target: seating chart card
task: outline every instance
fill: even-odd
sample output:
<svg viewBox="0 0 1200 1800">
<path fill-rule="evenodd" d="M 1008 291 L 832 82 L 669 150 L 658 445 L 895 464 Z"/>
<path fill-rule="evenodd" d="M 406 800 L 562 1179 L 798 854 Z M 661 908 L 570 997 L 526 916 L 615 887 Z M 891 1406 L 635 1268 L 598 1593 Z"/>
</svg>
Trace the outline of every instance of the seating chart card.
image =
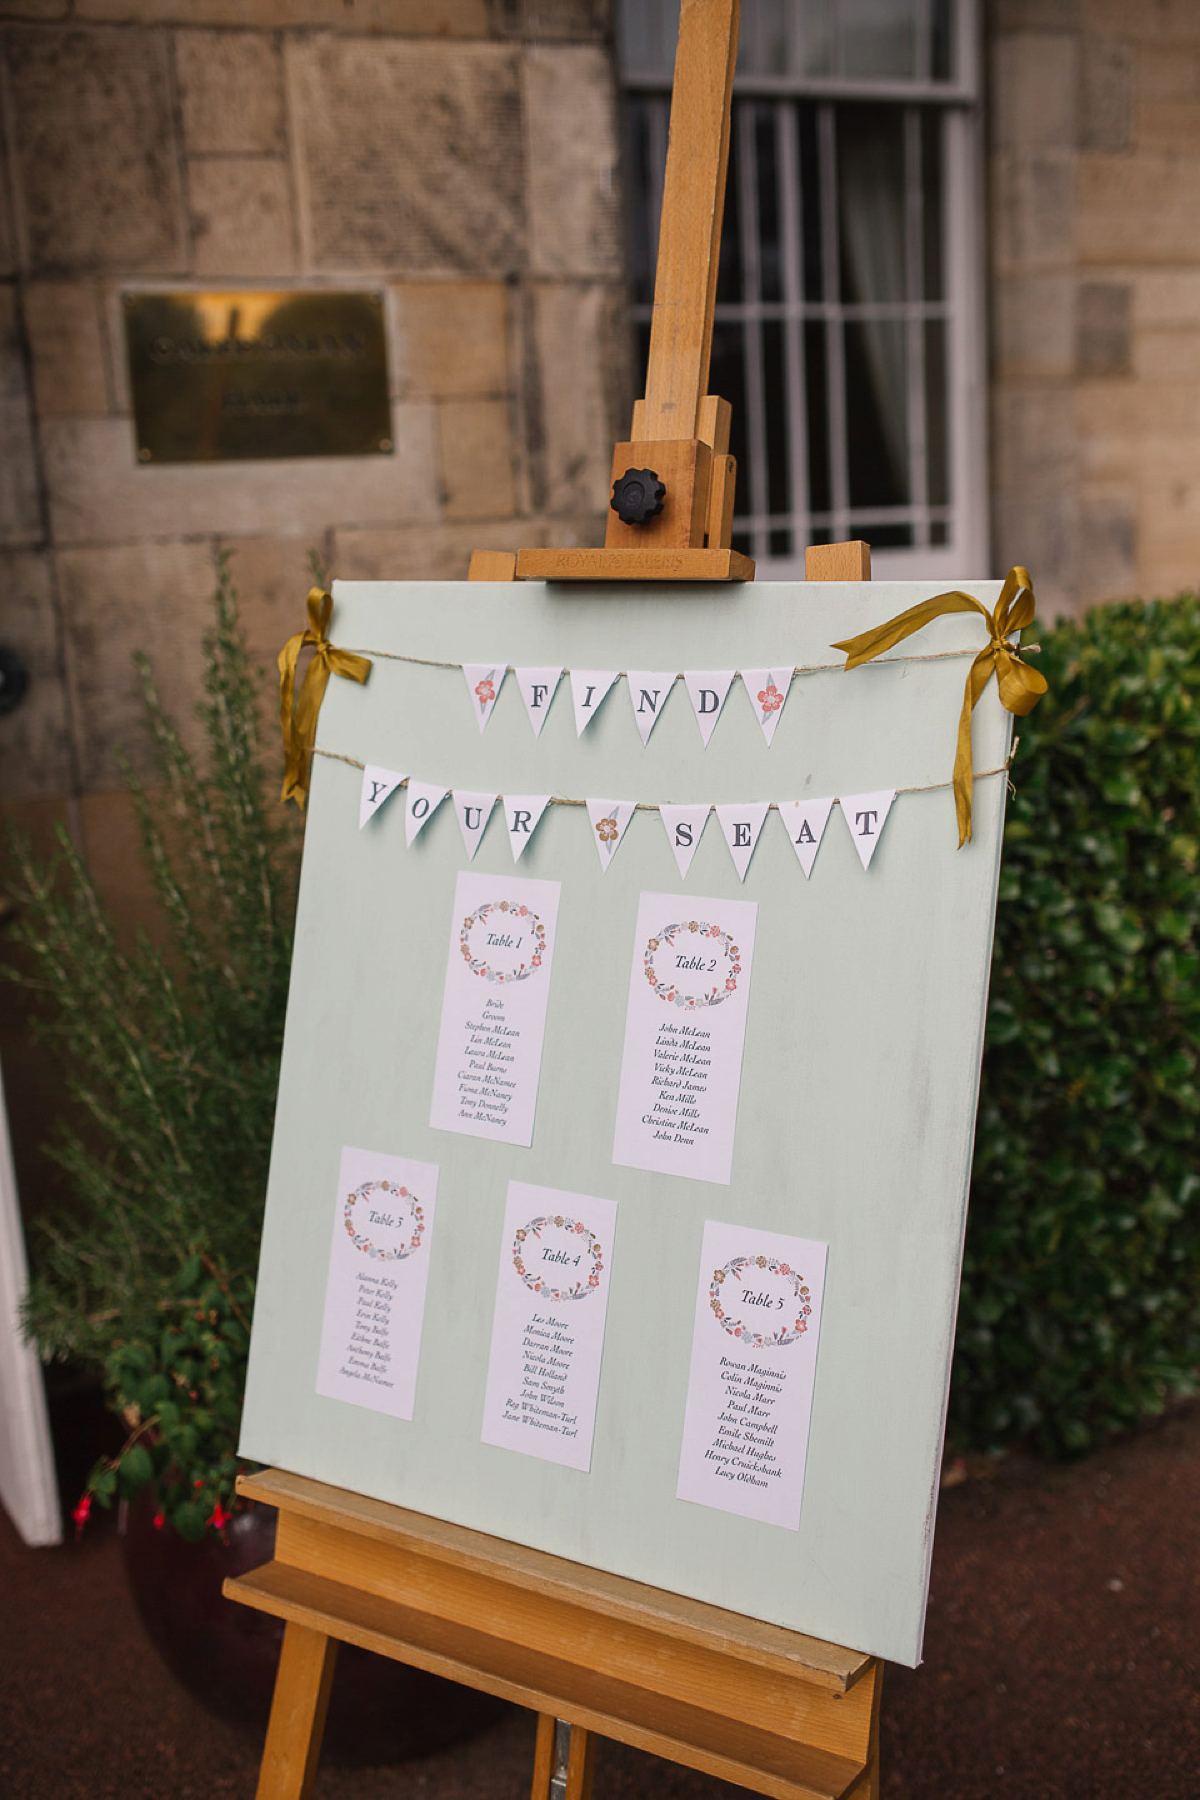
<svg viewBox="0 0 1200 1800">
<path fill-rule="evenodd" d="M 617 1207 L 613 1201 L 512 1181 L 508 1186 L 482 1431 L 484 1442 L 586 1471 L 590 1467 Z"/>
<path fill-rule="evenodd" d="M 427 1163 L 346 1147 L 342 1152 L 330 1253 L 317 1386 L 319 1394 L 407 1420 L 412 1419 L 439 1170 Z"/>
</svg>

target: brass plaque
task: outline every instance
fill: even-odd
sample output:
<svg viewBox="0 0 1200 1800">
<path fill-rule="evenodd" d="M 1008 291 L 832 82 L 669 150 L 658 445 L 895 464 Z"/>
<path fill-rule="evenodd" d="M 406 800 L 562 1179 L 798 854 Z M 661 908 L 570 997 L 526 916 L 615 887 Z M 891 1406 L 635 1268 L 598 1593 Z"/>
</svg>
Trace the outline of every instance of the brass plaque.
<svg viewBox="0 0 1200 1800">
<path fill-rule="evenodd" d="M 126 338 L 139 460 L 149 463 L 383 454 L 393 451 L 382 295 L 364 291 L 292 290 L 288 291 L 149 292 L 124 295 Z"/>
</svg>

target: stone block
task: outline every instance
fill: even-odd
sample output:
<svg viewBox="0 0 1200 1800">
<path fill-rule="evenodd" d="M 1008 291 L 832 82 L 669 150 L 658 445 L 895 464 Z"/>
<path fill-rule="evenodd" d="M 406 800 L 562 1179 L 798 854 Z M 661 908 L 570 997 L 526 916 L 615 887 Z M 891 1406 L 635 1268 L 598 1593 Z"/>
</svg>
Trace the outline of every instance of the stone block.
<svg viewBox="0 0 1200 1800">
<path fill-rule="evenodd" d="M 1133 277 L 1135 326 L 1139 336 L 1144 328 L 1156 326 L 1191 326 L 1200 316 L 1200 270 L 1149 270 L 1137 271 Z"/>
<path fill-rule="evenodd" d="M 1082 607 L 1133 596 L 1137 592 L 1138 559 L 1137 494 L 1133 487 L 1098 487 L 1086 485 L 1080 491 L 1077 584 L 1078 599 Z"/>
<path fill-rule="evenodd" d="M 175 35 L 175 65 L 185 145 L 188 154 L 281 154 L 285 148 L 282 65 L 276 39 L 265 34 L 246 31 L 181 31 Z"/>
<path fill-rule="evenodd" d="M 992 130 L 995 147 L 1027 156 L 1046 149 L 1073 149 L 1076 145 L 1078 128 L 1079 74 L 1079 40 L 1076 35 L 1040 31 L 1005 34 L 993 43 L 991 60 Z"/>
<path fill-rule="evenodd" d="M 508 334 L 509 330 L 507 291 L 500 283 L 434 283 L 399 284 L 388 289 L 392 316 L 392 375 L 395 392 L 402 396 L 444 398 L 506 394 L 509 384 Z"/>
<path fill-rule="evenodd" d="M 497 44 L 450 45 L 380 39 L 338 38 L 333 34 L 289 41 L 286 50 L 291 113 L 295 125 L 305 258 L 312 268 L 496 276 L 522 270 L 526 255 L 517 52 Z"/>
<path fill-rule="evenodd" d="M 1134 156 L 1117 158 L 1092 154 L 1079 157 L 1077 243 L 1081 262 L 1108 265 L 1200 265 L 1200 237 L 1195 226 L 1200 213 L 1200 156 L 1145 151 Z"/>
<path fill-rule="evenodd" d="M 1085 150 L 1122 154 L 1131 148 L 1134 110 L 1135 52 L 1132 45 L 1119 39 L 1087 36 L 1081 40 L 1079 146 Z"/>
<path fill-rule="evenodd" d="M 1069 273 L 998 279 L 992 288 L 993 380 L 1067 379 L 1074 373 L 1076 352 L 1075 312 L 1076 282 Z"/>
<path fill-rule="evenodd" d="M 574 285 L 545 283 L 534 286 L 528 324 L 530 334 L 525 439 L 530 458 L 530 484 L 535 510 L 553 513 L 604 513 L 608 498 L 612 444 L 623 438 L 626 430 L 629 346 L 624 290 L 601 284 Z"/>
<path fill-rule="evenodd" d="M 105 374 L 105 352 L 101 327 L 101 301 L 96 287 L 87 284 L 34 282 L 25 289 L 25 319 L 32 357 L 34 394 L 40 414 L 105 414 L 108 410 L 108 390 Z"/>
<path fill-rule="evenodd" d="M 105 29 L 55 31 L 13 28 L 5 39 L 12 113 L 11 127 L 25 266 L 34 274 L 76 273 L 93 269 L 173 273 L 185 267 L 181 200 L 173 135 L 170 89 L 165 42 L 157 34 Z"/>
<path fill-rule="evenodd" d="M 430 517 L 438 507 L 437 448 L 432 407 L 415 402 L 393 405 L 394 455 L 353 458 L 299 458 L 266 462 L 233 462 L 145 467 L 138 464 L 129 419 L 46 420 L 43 430 L 46 476 L 54 534 L 61 544 L 119 544 L 140 538 L 164 538 L 208 534 L 225 536 L 296 535 L 315 543 L 329 526 L 346 523 L 391 523 Z"/>
<path fill-rule="evenodd" d="M 1152 0 L 1152 4 L 1130 4 L 1128 0 L 1086 0 L 1086 27 L 1096 33 L 1123 37 L 1138 42 L 1193 44 L 1200 42 L 1200 18 L 1193 0 Z"/>
<path fill-rule="evenodd" d="M 1079 0 L 987 0 L 985 29 L 989 37 L 1012 31 L 1070 31 L 1077 27 L 1079 16 Z"/>
<path fill-rule="evenodd" d="M 0 717 L 0 798 L 7 802 L 65 794 L 72 786 L 72 759 L 64 675 L 58 642 L 56 616 L 48 555 L 43 552 L 0 552 L 0 578 L 4 595 L 3 644 L 20 657 L 28 673 L 28 690 L 12 712 Z"/>
<path fill-rule="evenodd" d="M 1056 385 L 1008 385 L 993 395 L 993 437 L 995 484 L 1010 494 L 1060 493 L 1074 483 L 1077 452 L 1077 430 L 1073 388 L 1067 383 Z"/>
<path fill-rule="evenodd" d="M 522 88 L 527 140 L 526 183 L 531 272 L 536 276 L 622 277 L 624 248 L 619 200 L 617 128 L 613 68 L 606 49 L 575 45 L 530 49 L 522 64 Z"/>
<path fill-rule="evenodd" d="M 1177 45 L 1163 47 L 1142 44 L 1137 50 L 1135 139 L 1139 148 L 1195 151 L 1200 145 L 1200 51 Z"/>
<path fill-rule="evenodd" d="M 508 518 L 516 508 L 513 469 L 514 451 L 507 404 L 501 400 L 446 401 L 439 406 L 442 487 L 446 518 Z"/>
<path fill-rule="evenodd" d="M 38 484 L 38 463 L 27 383 L 25 350 L 16 309 L 15 288 L 10 284 L 0 285 L 0 480 L 0 545 L 14 547 L 39 545 L 43 532 Z"/>
<path fill-rule="evenodd" d="M 394 34 L 398 36 L 487 37 L 489 29 L 487 0 L 220 0 L 75 0 L 75 14 L 80 18 L 149 24 L 171 23 L 189 26 L 231 26 L 288 29 L 316 27 L 353 34 Z"/>
<path fill-rule="evenodd" d="M 995 551 L 994 566 L 1003 570 L 1018 562 L 1030 569 L 1037 593 L 1039 619 L 1052 623 L 1058 618 L 1075 616 L 1077 609 L 1078 510 L 1074 489 L 1061 487 L 1051 491 L 999 490 L 994 497 L 993 508 Z"/>
<path fill-rule="evenodd" d="M 491 0 L 491 30 L 495 36 L 545 43 L 558 40 L 603 41 L 611 31 L 614 8 L 611 0 Z"/>
<path fill-rule="evenodd" d="M 992 239 L 996 273 L 1017 275 L 1072 269 L 1075 265 L 1076 156 L 1069 152 L 1055 152 L 1027 158 L 1005 154 L 992 158 Z"/>
<path fill-rule="evenodd" d="M 323 551 L 321 536 L 310 537 L 257 537 L 225 539 L 230 555 L 230 569 L 247 647 L 260 681 L 258 713 L 260 740 L 265 759 L 282 772 L 279 719 L 277 655 L 287 639 L 306 624 L 305 597 L 314 580 L 309 560 L 309 550 Z"/>
<path fill-rule="evenodd" d="M 221 156 L 189 160 L 188 183 L 196 275 L 203 277 L 278 278 L 289 276 L 296 272 L 297 260 L 288 166 L 281 158 Z"/>
<path fill-rule="evenodd" d="M 1111 377 L 1128 375 L 1132 368 L 1132 346 L 1133 290 L 1129 283 L 1085 282 L 1079 286 L 1077 302 L 1077 365 L 1080 375 L 1087 377 Z"/>
<path fill-rule="evenodd" d="M 65 625 L 68 670 L 78 734 L 81 781 L 85 791 L 122 786 L 120 755 L 144 778 L 154 770 L 134 652 L 141 651 L 151 660 L 158 695 L 192 754 L 199 754 L 204 738 L 194 710 L 202 695 L 203 665 L 202 636 L 211 626 L 211 596 L 215 583 L 211 542 L 161 542 L 60 551 L 56 559 Z"/>
<path fill-rule="evenodd" d="M 1200 311 L 1190 326 L 1138 330 L 1134 347 L 1134 372 L 1139 379 L 1152 383 L 1169 382 L 1200 385 Z"/>
<path fill-rule="evenodd" d="M 1132 481 L 1136 478 L 1141 455 L 1140 440 L 1142 417 L 1138 384 L 1134 380 L 1078 382 L 1074 389 L 1074 407 L 1078 434 L 1081 475 L 1085 478 L 1108 483 Z"/>
<path fill-rule="evenodd" d="M 483 523 L 427 524 L 394 528 L 343 528 L 335 532 L 333 567 L 338 578 L 367 580 L 466 579 L 472 552 L 477 549 L 517 551 L 522 548 L 592 545 L 603 543 L 604 519 L 589 513 L 578 518 L 519 518 Z"/>
</svg>

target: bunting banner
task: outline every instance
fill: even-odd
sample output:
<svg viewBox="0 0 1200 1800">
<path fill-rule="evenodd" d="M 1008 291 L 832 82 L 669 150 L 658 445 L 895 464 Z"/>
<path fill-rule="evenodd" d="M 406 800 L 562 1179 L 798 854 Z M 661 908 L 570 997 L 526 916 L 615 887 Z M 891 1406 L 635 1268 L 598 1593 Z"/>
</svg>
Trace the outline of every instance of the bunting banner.
<svg viewBox="0 0 1200 1800">
<path fill-rule="evenodd" d="M 571 670 L 570 677 L 577 736 L 581 736 L 618 679 L 619 670 Z"/>
<path fill-rule="evenodd" d="M 462 668 L 473 710 L 480 732 L 484 731 L 493 711 L 508 666 L 503 663 L 487 664 L 463 664 Z"/>
<path fill-rule="evenodd" d="M 833 796 L 809 801 L 781 801 L 776 804 L 806 879 L 810 876 L 829 816 L 835 802 Z"/>
<path fill-rule="evenodd" d="M 636 725 L 643 744 L 646 744 L 677 678 L 672 672 L 631 671 L 627 675 L 628 690 Z"/>
<path fill-rule="evenodd" d="M 453 795 L 454 806 L 463 840 L 469 859 L 473 860 L 498 796 L 493 794 L 456 790 Z"/>
<path fill-rule="evenodd" d="M 868 868 L 876 849 L 893 802 L 896 796 L 896 790 L 885 790 L 840 797 L 839 804 L 850 830 L 854 845 L 864 870 Z"/>
<path fill-rule="evenodd" d="M 685 672 L 683 679 L 694 709 L 703 744 L 707 746 L 734 678 L 735 670 Z"/>
<path fill-rule="evenodd" d="M 763 802 L 718 804 L 715 809 L 727 847 L 740 880 L 744 879 L 771 803 Z"/>
<path fill-rule="evenodd" d="M 374 765 L 367 765 L 364 770 L 360 801 L 359 824 L 360 830 L 405 780 L 404 774 Z"/>
<path fill-rule="evenodd" d="M 791 667 L 774 670 L 742 670 L 741 678 L 768 746 L 770 746 L 791 686 L 794 671 Z"/>
<path fill-rule="evenodd" d="M 681 876 L 686 876 L 708 817 L 712 809 L 709 803 L 693 805 L 660 805 L 659 812 Z"/>
<path fill-rule="evenodd" d="M 409 778 L 405 818 L 406 844 L 409 848 L 448 792 L 446 788 Z"/>
<path fill-rule="evenodd" d="M 503 802 L 506 825 L 514 862 L 518 861 L 531 839 L 552 797 L 547 795 L 506 795 Z"/>
<path fill-rule="evenodd" d="M 535 737 L 539 737 L 563 672 L 562 667 L 554 668 L 515 668 L 514 673 Z"/>
<path fill-rule="evenodd" d="M 585 806 L 591 823 L 602 870 L 607 870 L 618 848 L 636 808 L 636 803 L 588 799 Z"/>
</svg>

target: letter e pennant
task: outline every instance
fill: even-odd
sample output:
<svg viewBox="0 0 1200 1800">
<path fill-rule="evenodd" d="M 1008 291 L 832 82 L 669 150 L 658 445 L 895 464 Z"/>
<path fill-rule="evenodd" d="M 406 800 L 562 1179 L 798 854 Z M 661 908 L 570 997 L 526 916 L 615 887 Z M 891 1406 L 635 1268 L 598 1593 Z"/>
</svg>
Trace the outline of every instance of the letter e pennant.
<svg viewBox="0 0 1200 1800">
<path fill-rule="evenodd" d="M 602 867 L 606 871 L 617 849 L 635 809 L 635 803 L 616 801 L 587 799 L 586 805 Z"/>
<path fill-rule="evenodd" d="M 630 670 L 627 674 L 627 682 L 636 724 L 644 746 L 660 715 L 676 679 L 675 673 Z"/>
<path fill-rule="evenodd" d="M 463 664 L 463 672 L 467 685 L 475 718 L 482 733 L 490 719 L 492 711 L 506 672 L 506 664 Z"/>
<path fill-rule="evenodd" d="M 540 735 L 562 673 L 560 668 L 516 668 L 514 672 L 525 707 L 536 738 Z"/>
<path fill-rule="evenodd" d="M 707 746 L 732 682 L 734 670 L 718 671 L 685 671 L 683 678 L 696 715 L 703 743 Z"/>
<path fill-rule="evenodd" d="M 443 787 L 410 779 L 408 784 L 405 822 L 406 844 L 410 846 L 446 795 L 447 790 Z"/>
<path fill-rule="evenodd" d="M 780 817 L 807 879 L 810 875 L 834 801 L 831 797 L 806 801 L 781 801 L 777 803 Z"/>
<path fill-rule="evenodd" d="M 617 670 L 572 670 L 570 676 L 577 735 L 581 735 L 596 713 L 619 675 Z"/>
<path fill-rule="evenodd" d="M 711 809 L 710 804 L 676 805 L 662 804 L 659 810 L 681 877 L 686 876 Z"/>
<path fill-rule="evenodd" d="M 718 804 L 715 809 L 738 876 L 743 882 L 771 802 L 765 802 Z"/>
<path fill-rule="evenodd" d="M 519 860 L 537 827 L 550 800 L 551 795 L 506 795 L 503 801 L 505 820 L 514 862 Z"/>
<path fill-rule="evenodd" d="M 896 794 L 896 789 L 840 797 L 838 802 L 845 817 L 864 871 L 869 866 Z"/>
<path fill-rule="evenodd" d="M 405 778 L 403 774 L 375 765 L 367 765 L 364 770 L 360 801 L 359 826 L 360 830 L 399 786 Z"/>
<path fill-rule="evenodd" d="M 452 797 L 463 840 L 469 859 L 473 860 L 497 798 L 495 794 L 480 793 L 455 790 Z"/>
</svg>

